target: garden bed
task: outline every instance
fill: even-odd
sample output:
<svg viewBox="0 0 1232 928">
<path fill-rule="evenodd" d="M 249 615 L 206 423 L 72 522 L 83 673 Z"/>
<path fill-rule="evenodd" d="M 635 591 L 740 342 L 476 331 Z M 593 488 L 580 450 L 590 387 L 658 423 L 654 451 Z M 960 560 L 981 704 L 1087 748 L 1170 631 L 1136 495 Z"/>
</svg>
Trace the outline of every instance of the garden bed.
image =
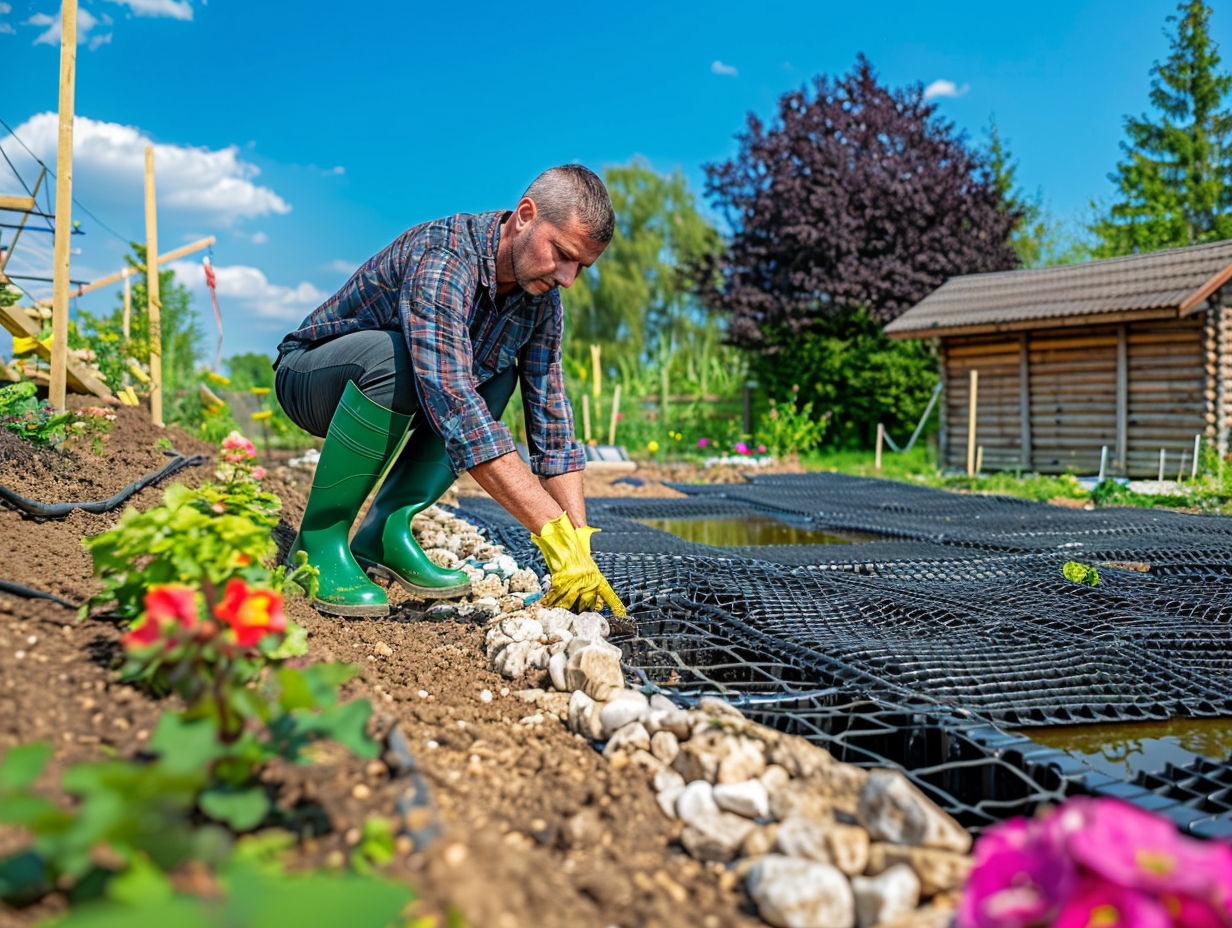
<svg viewBox="0 0 1232 928">
<path fill-rule="evenodd" d="M 707 928 L 758 924 L 731 875 L 680 854 L 644 777 L 612 766 L 560 723 L 522 724 L 535 710 L 513 695 L 519 687 L 484 668 L 481 629 L 468 623 L 424 621 L 418 604 L 404 600 L 388 619 L 351 621 L 319 616 L 300 599 L 289 599 L 285 611 L 309 632 L 307 661 L 334 660 L 358 663 L 362 675 L 343 688 L 348 697 L 367 697 L 375 708 L 371 734 L 381 739 L 397 725 L 405 735 L 432 800 L 413 815 L 420 833 L 439 823 L 442 834 L 425 848 L 402 839 L 388 872 L 415 885 L 423 914 L 440 915 L 455 907 L 474 926 L 698 925 Z M 67 765 L 108 755 L 139 756 L 161 709 L 170 707 L 115 679 L 120 633 L 109 620 L 76 621 L 74 610 L 49 602 L 0 593 L 0 751 L 35 740 L 51 741 L 56 751 L 39 784 L 50 789 Z M 395 801 L 408 787 L 385 766 L 326 749 L 318 750 L 310 767 L 273 766 L 264 777 L 278 782 L 279 805 L 297 811 L 301 833 L 309 835 L 296 852 L 295 865 L 343 867 L 369 816 L 396 817 Z M 123 408 L 99 455 L 86 446 L 63 453 L 33 449 L 18 438 L 0 434 L 0 484 L 41 502 L 104 498 L 166 461 L 155 441 L 164 437 L 182 454 L 212 450 L 189 434 L 150 427 L 144 409 Z M 74 514 L 63 520 L 40 522 L 0 509 L 2 578 L 79 602 L 100 588 L 79 538 L 112 528 L 120 514 Z M 264 483 L 284 501 L 283 521 L 276 533 L 284 549 L 301 513 L 310 478 L 275 466 Z M 66 906 L 55 893 L 38 905 L 21 911 L 0 907 L 0 925 L 30 925 Z M 131 504 L 143 510 L 159 503 L 165 484 L 138 492 Z M 212 463 L 175 476 L 192 487 L 212 477 Z M 16 829 L 0 827 L 0 855 L 21 845 L 23 837 Z M 209 892 L 189 871 L 175 876 L 177 888 Z"/>
</svg>

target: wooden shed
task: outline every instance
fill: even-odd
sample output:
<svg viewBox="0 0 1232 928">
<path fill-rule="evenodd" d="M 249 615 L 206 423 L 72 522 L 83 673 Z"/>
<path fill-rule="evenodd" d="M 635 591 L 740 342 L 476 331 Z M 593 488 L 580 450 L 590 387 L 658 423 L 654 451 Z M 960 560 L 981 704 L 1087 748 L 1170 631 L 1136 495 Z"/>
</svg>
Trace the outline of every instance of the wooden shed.
<svg viewBox="0 0 1232 928">
<path fill-rule="evenodd" d="M 1196 434 L 1226 453 L 1232 414 L 1232 283 L 1232 240 L 1210 244 L 1064 266 L 952 278 L 885 328 L 889 337 L 937 339 L 943 388 L 940 447 L 942 465 L 961 468 L 967 466 L 971 371 L 977 371 L 975 444 L 982 447 L 984 469 L 1092 473 L 1099 468 L 1102 448 L 1107 446 L 1111 472 L 1137 477 L 1157 476 L 1163 449 L 1168 475 L 1175 476 L 1184 456 L 1191 461 Z"/>
</svg>

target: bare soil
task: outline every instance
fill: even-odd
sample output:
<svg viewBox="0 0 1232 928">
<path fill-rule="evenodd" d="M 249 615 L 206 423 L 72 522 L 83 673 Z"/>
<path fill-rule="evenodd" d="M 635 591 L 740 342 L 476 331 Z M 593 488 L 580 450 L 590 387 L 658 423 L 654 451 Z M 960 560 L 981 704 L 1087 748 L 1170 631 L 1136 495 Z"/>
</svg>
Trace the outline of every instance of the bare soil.
<svg viewBox="0 0 1232 928">
<path fill-rule="evenodd" d="M 362 675 L 346 687 L 348 698 L 366 697 L 374 705 L 373 735 L 380 738 L 399 725 L 409 740 L 443 832 L 424 848 L 403 840 L 389 873 L 410 882 L 421 896 L 420 913 L 443 919 L 453 909 L 475 928 L 643 926 L 718 928 L 759 925 L 731 873 L 694 862 L 675 845 L 676 826 L 663 816 L 641 774 L 609 765 L 592 747 L 549 716 L 542 725 L 521 722 L 536 710 L 516 697 L 518 686 L 485 669 L 480 628 L 470 624 L 425 621 L 422 605 L 392 590 L 395 614 L 380 620 L 344 620 L 318 615 L 301 600 L 287 602 L 287 612 L 309 630 L 310 659 L 356 662 Z M 120 631 L 106 618 L 77 622 L 74 610 L 43 600 L 0 593 L 0 749 L 43 738 L 56 746 L 42 784 L 51 794 L 65 765 L 109 755 L 134 756 L 142 749 L 162 709 L 172 707 L 114 679 Z M 118 420 L 100 456 L 86 446 L 60 451 L 39 450 L 0 430 L 0 485 L 42 502 L 104 498 L 166 462 L 154 442 L 164 435 L 183 454 L 211 452 L 204 443 L 173 428 L 154 429 L 144 407 L 117 409 Z M 342 866 L 367 816 L 396 818 L 395 799 L 406 787 L 382 762 L 367 763 L 338 750 L 323 750 L 315 766 L 268 770 L 283 807 L 297 810 L 306 837 L 298 852 L 301 866 Z M 40 521 L 0 508 L 0 578 L 80 602 L 98 588 L 80 538 L 112 527 L 120 512 Z M 275 534 L 285 550 L 301 515 L 311 478 L 275 465 L 266 483 L 284 502 L 284 521 Z M 0 907 L 0 926 L 27 926 L 64 909 L 64 899 L 54 896 L 22 912 Z M 663 495 L 662 480 L 695 479 L 674 468 L 639 471 Z M 21 846 L 26 836 L 0 825 L 0 856 Z M 143 510 L 160 502 L 164 485 L 143 490 L 130 503 Z M 194 486 L 211 477 L 213 462 L 172 478 Z M 612 496 L 606 486 L 590 492 Z"/>
</svg>

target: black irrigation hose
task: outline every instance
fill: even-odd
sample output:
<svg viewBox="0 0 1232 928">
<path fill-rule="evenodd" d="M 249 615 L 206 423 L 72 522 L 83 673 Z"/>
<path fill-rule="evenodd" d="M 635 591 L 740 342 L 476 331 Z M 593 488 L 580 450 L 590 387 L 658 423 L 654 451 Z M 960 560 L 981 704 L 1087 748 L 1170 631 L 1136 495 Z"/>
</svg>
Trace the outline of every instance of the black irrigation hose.
<svg viewBox="0 0 1232 928">
<path fill-rule="evenodd" d="M 198 466 L 206 462 L 207 458 L 201 454 L 188 457 L 176 453 L 174 458 L 159 470 L 146 475 L 123 489 L 115 495 L 103 501 L 71 502 L 44 504 L 23 497 L 0 485 L 0 500 L 30 515 L 42 518 L 64 518 L 77 508 L 93 514 L 105 513 L 117 508 L 139 491 L 188 466 Z"/>
<path fill-rule="evenodd" d="M 53 594 L 27 587 L 7 581 L 0 580 L 0 591 L 6 592 L 29 598 L 46 599 L 75 610 L 82 604 L 73 602 Z"/>
</svg>

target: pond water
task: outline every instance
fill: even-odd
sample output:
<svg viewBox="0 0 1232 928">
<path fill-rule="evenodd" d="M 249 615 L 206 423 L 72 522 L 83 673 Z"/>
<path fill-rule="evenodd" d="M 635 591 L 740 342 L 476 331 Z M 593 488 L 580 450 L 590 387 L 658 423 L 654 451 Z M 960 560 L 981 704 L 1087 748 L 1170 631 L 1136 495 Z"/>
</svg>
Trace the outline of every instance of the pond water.
<svg viewBox="0 0 1232 928">
<path fill-rule="evenodd" d="M 880 537 L 872 534 L 847 533 L 840 535 L 799 527 L 765 515 L 753 515 L 725 518 L 683 519 L 639 519 L 641 524 L 665 531 L 691 542 L 719 546 L 803 545 L 810 544 L 850 544 L 862 541 L 871 541 Z"/>
<path fill-rule="evenodd" d="M 1190 765 L 1198 756 L 1224 762 L 1232 756 L 1232 719 L 1198 719 L 1178 718 L 1171 721 L 1088 725 L 1018 730 L 1022 734 L 1047 747 L 1063 750 L 1098 771 L 1119 778 L 1130 779 L 1140 771 L 1150 772 L 1160 770 L 1169 762 L 1178 765 Z"/>
</svg>

